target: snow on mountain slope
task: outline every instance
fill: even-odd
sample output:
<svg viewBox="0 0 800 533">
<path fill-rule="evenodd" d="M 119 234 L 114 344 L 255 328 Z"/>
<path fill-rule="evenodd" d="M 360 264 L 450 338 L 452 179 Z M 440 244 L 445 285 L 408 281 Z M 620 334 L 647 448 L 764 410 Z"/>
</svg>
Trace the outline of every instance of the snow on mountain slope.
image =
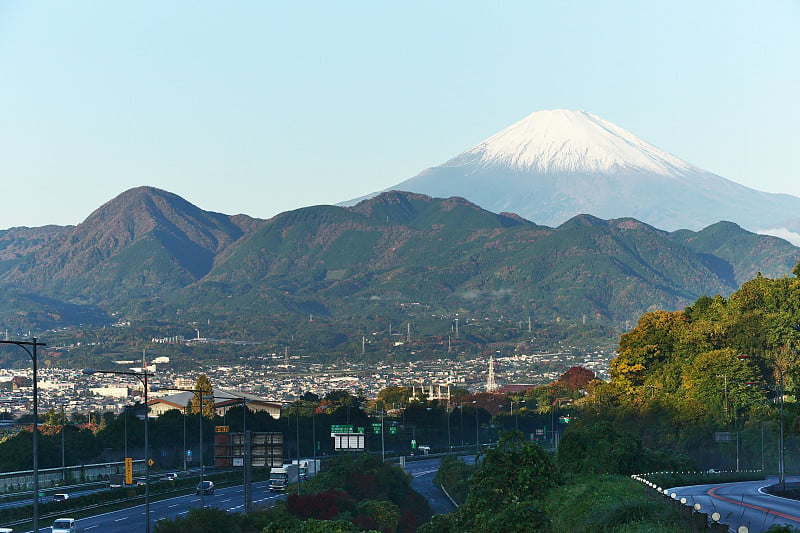
<svg viewBox="0 0 800 533">
<path fill-rule="evenodd" d="M 455 166 L 470 165 L 491 166 L 502 165 L 517 171 L 608 173 L 629 170 L 667 175 L 697 172 L 698 169 L 674 156 L 653 146 L 614 124 L 584 111 L 553 110 L 536 112 L 496 134 L 459 156 L 441 166 Z"/>
<path fill-rule="evenodd" d="M 631 217 L 665 230 L 689 229 L 698 230 L 722 220 L 734 222 L 751 231 L 756 231 L 800 216 L 800 197 L 758 191 L 694 166 L 648 143 L 609 121 L 583 111 L 553 110 L 535 112 L 440 165 L 423 170 L 417 175 L 384 190 L 410 191 L 436 197 L 460 196 L 492 212 L 512 212 L 541 225 L 557 226 L 578 214 L 589 214 L 605 219 Z M 341 204 L 352 205 L 366 196 Z"/>
</svg>

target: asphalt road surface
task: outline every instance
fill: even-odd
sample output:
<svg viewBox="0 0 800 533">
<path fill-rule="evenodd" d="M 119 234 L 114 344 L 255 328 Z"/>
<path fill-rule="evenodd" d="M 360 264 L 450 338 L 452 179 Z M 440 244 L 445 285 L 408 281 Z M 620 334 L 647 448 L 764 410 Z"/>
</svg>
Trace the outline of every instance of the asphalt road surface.
<svg viewBox="0 0 800 533">
<path fill-rule="evenodd" d="M 729 526 L 733 532 L 743 525 L 748 527 L 750 533 L 765 532 L 772 524 L 786 525 L 795 528 L 800 527 L 800 501 L 769 495 L 763 489 L 778 482 L 776 478 L 770 478 L 766 480 L 747 482 L 679 487 L 669 489 L 670 494 L 676 493 L 678 499 L 686 496 L 689 506 L 699 502 L 702 511 L 710 516 L 715 511 L 721 514 L 720 522 Z M 800 478 L 787 478 L 787 482 L 800 482 Z"/>
<path fill-rule="evenodd" d="M 454 511 L 455 507 L 452 503 L 442 492 L 440 488 L 434 485 L 433 480 L 437 472 L 440 460 L 438 459 L 429 459 L 431 460 L 407 461 L 405 467 L 406 471 L 411 475 L 411 482 L 412 488 L 425 497 L 429 504 L 433 514 L 446 514 Z"/>
<path fill-rule="evenodd" d="M 145 517 L 145 505 L 138 505 L 129 508 L 77 520 L 77 531 L 82 533 L 86 532 L 97 533 L 132 533 L 138 531 L 144 531 Z M 192 493 L 186 495 L 150 503 L 151 521 L 155 521 L 164 518 L 172 519 L 187 514 L 190 508 L 200 508 L 200 497 Z M 205 506 L 211 506 L 230 511 L 241 512 L 243 504 L 243 486 L 217 488 L 214 495 L 204 495 Z M 268 491 L 268 481 L 253 483 L 253 507 L 269 506 L 271 501 L 284 497 L 284 494 L 273 494 Z M 50 533 L 51 520 L 44 522 L 40 520 L 40 526 L 39 533 Z M 70 517 L 67 511 L 64 517 Z"/>
<path fill-rule="evenodd" d="M 131 533 L 144 530 L 145 518 L 145 505 L 138 505 L 129 508 L 102 514 L 77 520 L 77 531 L 83 533 Z M 440 458 L 414 461 L 407 461 L 405 469 L 412 477 L 411 486 L 427 499 L 434 514 L 450 513 L 456 508 L 432 481 L 438 469 Z M 193 494 L 185 495 L 150 503 L 151 522 L 161 519 L 170 519 L 187 514 L 190 508 L 200 508 L 200 497 Z M 207 494 L 204 498 L 206 506 L 211 506 L 234 512 L 241 512 L 243 505 L 243 486 L 218 488 L 213 496 Z M 277 499 L 285 498 L 284 494 L 273 494 L 268 491 L 268 481 L 253 483 L 253 507 L 265 507 L 270 505 Z M 40 521 L 39 533 L 49 533 L 52 520 Z M 467 456 L 465 460 L 471 463 L 475 457 Z M 69 512 L 65 512 L 65 517 L 69 517 Z"/>
</svg>

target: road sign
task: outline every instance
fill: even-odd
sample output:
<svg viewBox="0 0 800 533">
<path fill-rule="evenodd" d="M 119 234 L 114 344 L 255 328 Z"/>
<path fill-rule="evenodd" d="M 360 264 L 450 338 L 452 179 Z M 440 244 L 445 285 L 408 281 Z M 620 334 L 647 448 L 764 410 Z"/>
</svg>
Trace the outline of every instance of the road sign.
<svg viewBox="0 0 800 533">
<path fill-rule="evenodd" d="M 715 432 L 715 442 L 719 443 L 722 442 L 731 442 L 735 441 L 738 437 L 736 432 Z"/>
<path fill-rule="evenodd" d="M 215 432 L 226 433 L 224 432 L 229 432 L 229 426 L 215 426 Z"/>
<path fill-rule="evenodd" d="M 380 423 L 372 423 L 372 430 L 373 434 L 377 435 L 381 434 L 382 430 L 382 424 Z"/>
<path fill-rule="evenodd" d="M 417 443 L 415 439 L 412 439 L 411 442 L 411 447 L 412 449 L 416 449 L 417 447 Z"/>
<path fill-rule="evenodd" d="M 365 447 L 365 435 L 362 433 L 350 433 L 348 434 L 336 434 L 334 437 L 334 449 L 337 451 L 364 451 Z"/>
<path fill-rule="evenodd" d="M 125 468 L 125 485 L 131 485 L 133 481 L 132 475 L 133 471 L 132 464 L 132 458 L 128 457 L 124 458 Z"/>
</svg>

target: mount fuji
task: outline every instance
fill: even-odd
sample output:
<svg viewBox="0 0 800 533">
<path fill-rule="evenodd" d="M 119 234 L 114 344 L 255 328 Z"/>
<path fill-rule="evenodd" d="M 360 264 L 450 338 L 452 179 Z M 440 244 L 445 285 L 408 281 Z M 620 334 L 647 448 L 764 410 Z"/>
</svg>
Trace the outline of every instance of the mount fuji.
<svg viewBox="0 0 800 533">
<path fill-rule="evenodd" d="M 386 190 L 402 190 L 438 197 L 460 196 L 492 212 L 512 212 L 539 224 L 557 226 L 578 214 L 589 214 L 606 219 L 632 217 L 665 230 L 689 229 L 698 230 L 722 220 L 735 222 L 752 231 L 773 227 L 767 231 L 775 235 L 782 222 L 800 217 L 800 198 L 784 194 L 772 194 L 749 188 L 694 166 L 646 142 L 620 127 L 597 116 L 583 111 L 550 110 L 535 112 L 445 163 L 431 168 Z"/>
</svg>

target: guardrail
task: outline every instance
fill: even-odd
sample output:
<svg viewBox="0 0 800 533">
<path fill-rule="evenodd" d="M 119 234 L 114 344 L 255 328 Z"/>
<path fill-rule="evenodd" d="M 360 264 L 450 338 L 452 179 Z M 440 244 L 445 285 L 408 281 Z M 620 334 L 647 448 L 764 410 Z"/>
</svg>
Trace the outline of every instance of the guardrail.
<svg viewBox="0 0 800 533">
<path fill-rule="evenodd" d="M 144 494 L 137 494 L 145 488 L 141 486 L 115 489 L 99 493 L 100 497 L 105 496 L 109 498 L 105 501 L 87 504 L 80 501 L 97 497 L 99 495 L 89 495 L 81 496 L 59 503 L 56 510 L 50 511 L 45 508 L 45 513 L 40 514 L 40 519 L 52 519 L 63 515 L 67 512 L 76 515 L 99 509 L 113 510 L 135 506 L 143 503 L 145 498 Z M 199 480 L 195 477 L 181 477 L 177 481 L 151 482 L 150 503 L 179 495 L 185 495 L 187 490 L 193 488 Z M 218 487 L 224 487 L 233 486 L 241 483 L 241 472 L 235 471 L 205 473 L 206 480 L 214 480 Z M 0 518 L 5 514 L 24 514 L 26 518 L 11 520 L 0 520 L 4 524 L 8 526 L 30 525 L 32 512 L 29 508 L 33 505 L 29 505 L 21 507 L 0 510 Z M 253 481 L 262 481 L 268 479 L 268 473 L 253 475 Z"/>
<path fill-rule="evenodd" d="M 684 497 L 679 498 L 676 492 L 670 492 L 668 488 L 664 488 L 649 480 L 646 476 L 663 475 L 673 475 L 677 474 L 688 475 L 696 474 L 699 475 L 706 474 L 701 472 L 658 472 L 658 473 L 635 475 L 631 475 L 631 478 L 642 483 L 651 488 L 668 500 L 678 506 L 681 518 L 692 526 L 694 530 L 708 530 L 714 533 L 727 533 L 734 529 L 721 522 L 722 518 L 721 514 L 715 511 L 709 514 L 704 512 L 700 503 L 694 503 L 693 505 Z M 747 533 L 748 529 L 747 526 L 740 526 L 736 531 Z"/>
</svg>

